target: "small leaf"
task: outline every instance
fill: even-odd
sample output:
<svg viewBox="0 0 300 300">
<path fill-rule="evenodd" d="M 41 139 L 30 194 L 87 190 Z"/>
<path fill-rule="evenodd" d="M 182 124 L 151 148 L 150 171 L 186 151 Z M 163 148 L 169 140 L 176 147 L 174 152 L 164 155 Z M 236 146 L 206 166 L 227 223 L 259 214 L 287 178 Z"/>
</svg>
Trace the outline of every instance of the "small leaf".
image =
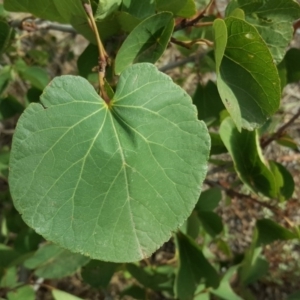
<svg viewBox="0 0 300 300">
<path fill-rule="evenodd" d="M 178 232 L 176 241 L 178 246 L 179 254 L 179 267 L 175 282 L 175 291 L 176 297 L 182 300 L 186 300 L 193 299 L 194 293 L 198 285 L 202 279 L 205 279 L 207 286 L 218 287 L 219 283 L 219 277 L 216 271 L 205 258 L 201 250 L 197 244 L 193 240 L 186 236 L 182 233 Z"/>
<path fill-rule="evenodd" d="M 7 296 L 8 300 L 35 300 L 35 292 L 31 286 L 27 285 L 21 287 L 19 287 L 15 289 L 15 290 L 8 293 L 7 292 Z"/>
<path fill-rule="evenodd" d="M 48 244 L 39 249 L 33 256 L 25 261 L 24 266 L 30 269 L 35 269 L 35 274 L 40 277 L 50 279 L 55 279 L 64 277 L 72 274 L 78 269 L 84 265 L 89 261 L 89 258 L 83 256 L 79 254 L 75 254 L 71 253 L 67 250 L 65 250 L 56 245 L 52 244 Z"/>
<path fill-rule="evenodd" d="M 217 76 L 217 84 L 220 95 L 225 106 L 240 131 L 242 127 L 251 130 L 252 130 L 262 125 L 279 107 L 281 92 L 279 75 L 269 50 L 255 28 L 246 22 L 240 19 L 229 17 L 225 21 L 218 19 L 214 22 L 215 38 L 215 52 Z M 228 36 L 227 41 L 226 45 L 226 36 Z"/>
<path fill-rule="evenodd" d="M 52 289 L 51 292 L 54 299 L 55 300 L 84 300 L 81 298 L 79 298 L 73 295 L 57 289 Z"/>
<path fill-rule="evenodd" d="M 24 111 L 24 107 L 17 99 L 10 95 L 9 95 L 5 98 L 0 99 L 0 120 L 2 120 L 10 118 L 16 115 L 16 114 L 20 114 Z"/>
<path fill-rule="evenodd" d="M 14 37 L 15 32 L 13 28 L 5 21 L 4 20 L 0 20 L 0 54 L 2 54 L 6 49 L 9 45 L 11 41 Z"/>
<path fill-rule="evenodd" d="M 220 188 L 211 188 L 207 190 L 206 190 L 201 194 L 199 199 L 195 207 L 196 211 L 200 212 L 205 211 L 213 211 L 218 205 L 222 198 L 222 193 Z"/>
<path fill-rule="evenodd" d="M 271 220 L 269 219 L 262 219 L 257 221 L 256 226 L 258 230 L 258 234 L 257 245 L 258 245 L 265 244 L 263 245 L 269 244 L 277 240 L 288 240 L 297 238 L 297 235 Z"/>
<path fill-rule="evenodd" d="M 200 120 L 204 120 L 206 123 L 211 125 L 215 123 L 215 121 L 219 121 L 220 116 L 220 112 L 225 109 L 221 99 L 216 85 L 210 80 L 205 87 L 199 84 L 193 97 L 193 102 L 196 106 L 198 110 L 198 116 Z"/>
<path fill-rule="evenodd" d="M 172 33 L 174 24 L 172 14 L 166 12 L 160 13 L 146 19 L 133 29 L 122 45 L 116 57 L 115 64 L 115 73 L 119 74 L 129 66 L 134 63 L 141 62 L 148 62 L 155 63 L 163 53 L 166 48 Z"/>
<path fill-rule="evenodd" d="M 261 153 L 257 131 L 249 131 L 243 130 L 239 132 L 230 118 L 226 118 L 222 123 L 220 129 L 220 135 L 234 162 L 235 168 L 241 180 L 256 193 L 260 192 L 269 197 L 277 197 L 278 190 L 274 176 L 267 166 Z"/>
<path fill-rule="evenodd" d="M 270 1 L 262 0 L 255 1 L 241 0 L 233 0 L 228 6 L 226 10 L 226 15 L 230 14 L 234 10 L 238 7 L 244 11 L 246 20 L 248 22 L 255 26 L 259 33 L 265 41 L 271 52 L 276 64 L 280 62 L 283 59 L 286 49 L 290 42 L 293 36 L 293 22 L 300 18 L 300 7 L 297 1 L 291 0 L 274 0 Z"/>
<path fill-rule="evenodd" d="M 32 85 L 34 87 L 38 89 L 43 90 L 49 82 L 49 75 L 48 75 L 46 70 L 39 67 L 34 66 L 30 67 L 26 67 L 24 70 L 20 70 L 21 75 L 24 79 L 29 81 Z"/>
<path fill-rule="evenodd" d="M 239 266 L 233 266 L 229 268 L 223 277 L 218 288 L 217 289 L 213 289 L 212 288 L 211 293 L 216 295 L 221 298 L 219 299 L 230 300 L 244 300 L 236 294 L 235 293 L 232 289 L 230 282 L 231 282 L 231 279 L 234 274 Z"/>
<path fill-rule="evenodd" d="M 146 297 L 146 289 L 143 288 L 136 285 L 132 285 L 128 287 L 127 287 L 120 293 L 121 299 L 125 296 L 129 296 L 133 298 L 133 299 L 144 300 Z"/>
<path fill-rule="evenodd" d="M 279 145 L 290 148 L 291 149 L 298 152 L 300 151 L 300 146 L 298 142 L 290 136 L 286 134 L 277 139 L 276 141 Z"/>
<path fill-rule="evenodd" d="M 223 228 L 223 225 L 221 217 L 215 213 L 210 211 L 199 211 L 198 214 L 198 216 L 201 222 L 204 229 L 210 236 L 215 237 L 222 232 Z"/>
<path fill-rule="evenodd" d="M 268 273 L 269 267 L 269 263 L 263 258 L 261 254 L 263 249 L 262 247 L 257 246 L 257 230 L 255 230 L 251 245 L 247 250 L 244 258 L 241 264 L 239 271 L 239 277 L 242 285 L 246 286 L 257 281 Z"/>
<path fill-rule="evenodd" d="M 56 6 L 55 1 L 48 0 L 44 0 L 26 1 L 27 2 L 16 0 L 4 0 L 4 7 L 7 11 L 20 12 L 29 12 L 34 15 L 41 18 L 59 22 L 68 22 L 67 18 L 62 14 L 64 13 L 61 14 Z M 67 5 L 68 1 L 64 1 Z M 47 9 L 44 8 L 46 7 Z"/>
<path fill-rule="evenodd" d="M 151 0 L 143 0 L 145 1 L 137 0 L 123 0 L 122 3 L 122 10 L 128 13 L 133 16 L 134 16 L 141 20 L 155 14 L 155 1 Z"/>
<path fill-rule="evenodd" d="M 119 266 L 119 264 L 112 263 L 108 262 L 104 262 L 95 260 L 91 260 L 87 265 L 82 268 L 81 274 L 84 281 L 93 287 L 99 289 L 100 287 L 105 288 L 107 287 L 113 275 Z"/>
<path fill-rule="evenodd" d="M 200 221 L 196 212 L 193 212 L 184 223 L 180 228 L 180 231 L 194 239 L 195 239 L 198 237 L 199 231 L 201 225 Z"/>
<path fill-rule="evenodd" d="M 159 11 L 167 11 L 171 12 L 176 16 L 180 17 L 189 18 L 196 14 L 196 8 L 195 1 L 193 0 L 156 0 L 156 9 Z"/>
<path fill-rule="evenodd" d="M 296 291 L 298 292 L 292 293 L 292 294 L 288 296 L 287 300 L 299 300 L 300 298 L 300 291 Z"/>
<path fill-rule="evenodd" d="M 141 284 L 145 287 L 157 291 L 166 291 L 172 294 L 173 290 L 174 280 L 174 268 L 166 265 L 154 268 L 146 267 L 141 267 L 135 264 L 126 264 L 126 268 L 131 275 Z"/>
<path fill-rule="evenodd" d="M 98 0 L 98 6 L 96 12 L 94 16 L 96 20 L 100 19 L 100 20 L 105 18 L 113 12 L 117 10 L 122 2 L 122 0 L 109 0 L 111 1 L 103 0 Z"/>
<path fill-rule="evenodd" d="M 8 84 L 11 79 L 11 66 L 4 66 L 0 71 L 0 97 L 5 90 L 8 85 Z"/>
<path fill-rule="evenodd" d="M 219 134 L 211 132 L 210 131 L 211 145 L 211 150 L 210 154 L 212 155 L 216 155 L 224 153 L 227 153 L 228 151 L 225 146 Z"/>
<path fill-rule="evenodd" d="M 92 69 L 97 66 L 98 62 L 99 51 L 97 46 L 93 44 L 89 44 L 82 53 L 79 57 L 77 61 L 77 66 L 79 73 L 79 75 L 85 78 L 88 78 L 88 75 L 92 73 Z"/>
<path fill-rule="evenodd" d="M 206 126 L 197 119 L 196 109 L 192 104 L 190 97 L 166 75 L 159 72 L 156 67 L 150 64 L 135 64 L 122 73 L 109 108 L 90 85 L 83 77 L 65 76 L 54 79 L 41 96 L 41 104 L 31 103 L 19 120 L 14 137 L 11 153 L 9 183 L 15 206 L 21 213 L 26 223 L 47 239 L 73 252 L 78 252 L 96 259 L 115 262 L 137 261 L 150 255 L 170 237 L 172 231 L 176 230 L 191 213 L 197 201 L 206 172 L 210 141 Z"/>
<path fill-rule="evenodd" d="M 286 54 L 284 60 L 286 68 L 287 76 L 287 82 L 289 83 L 298 82 L 300 79 L 300 49 L 292 48 L 286 52 Z"/>
<path fill-rule="evenodd" d="M 277 185 L 278 191 L 279 191 L 278 196 L 281 202 L 282 201 L 287 200 L 292 197 L 294 191 L 295 185 L 294 180 L 292 176 L 288 170 L 282 165 L 278 163 L 271 161 L 270 164 L 271 169 L 273 173 Z"/>
</svg>

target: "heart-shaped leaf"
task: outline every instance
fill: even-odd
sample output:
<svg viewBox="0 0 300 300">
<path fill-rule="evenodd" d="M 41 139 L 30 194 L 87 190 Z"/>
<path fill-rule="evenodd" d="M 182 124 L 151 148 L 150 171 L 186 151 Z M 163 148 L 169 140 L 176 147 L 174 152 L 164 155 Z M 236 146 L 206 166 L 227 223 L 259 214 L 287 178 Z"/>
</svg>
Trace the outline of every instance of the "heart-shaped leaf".
<svg viewBox="0 0 300 300">
<path fill-rule="evenodd" d="M 9 182 L 14 203 L 28 225 L 46 238 L 72 251 L 81 253 L 100 260 L 122 262 L 139 260 L 152 254 L 191 213 L 198 199 L 204 177 L 206 172 L 210 141 L 206 126 L 197 119 L 197 112 L 188 95 L 167 76 L 157 70 L 153 65 L 145 63 L 133 65 L 123 72 L 119 80 L 115 95 L 109 106 L 97 95 L 93 87 L 82 77 L 66 76 L 54 79 L 41 96 L 41 104 L 31 103 L 19 120 L 14 137 L 11 154 Z"/>
</svg>

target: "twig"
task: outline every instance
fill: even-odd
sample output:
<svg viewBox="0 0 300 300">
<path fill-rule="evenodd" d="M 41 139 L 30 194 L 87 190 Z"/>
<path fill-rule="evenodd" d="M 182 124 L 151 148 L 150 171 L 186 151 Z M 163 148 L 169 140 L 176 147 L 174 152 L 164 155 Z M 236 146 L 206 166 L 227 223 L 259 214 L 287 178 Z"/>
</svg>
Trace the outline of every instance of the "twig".
<svg viewBox="0 0 300 300">
<path fill-rule="evenodd" d="M 177 38 L 171 37 L 171 40 L 169 40 L 173 43 L 183 47 L 189 49 L 196 44 L 199 44 L 206 45 L 210 47 L 212 47 L 214 43 L 206 39 L 199 39 L 192 41 L 182 41 L 175 39 Z"/>
<path fill-rule="evenodd" d="M 159 68 L 159 69 L 161 72 L 165 72 L 172 69 L 179 67 L 186 64 L 190 62 L 195 62 L 201 60 L 207 53 L 208 52 L 204 51 L 197 54 L 195 54 L 177 61 L 171 62 Z"/>
<path fill-rule="evenodd" d="M 200 12 L 199 12 L 197 16 L 190 20 L 184 19 L 178 24 L 174 27 L 174 31 L 182 30 L 182 29 L 193 26 L 197 23 L 199 22 L 199 20 L 206 16 L 205 15 L 205 14 L 210 7 L 214 1 L 215 0 L 210 0 L 210 1 L 206 7 Z"/>
<path fill-rule="evenodd" d="M 282 126 L 269 138 L 264 141 L 261 142 L 261 147 L 264 148 L 269 145 L 272 141 L 279 139 L 284 133 L 285 130 L 299 117 L 300 117 L 300 108 L 297 113 L 286 123 Z"/>
<path fill-rule="evenodd" d="M 90 26 L 93 31 L 94 31 L 96 39 L 99 52 L 98 67 L 99 82 L 100 90 L 100 94 L 105 102 L 109 105 L 110 99 L 105 89 L 105 83 L 104 81 L 107 63 L 108 63 L 108 56 L 102 43 L 94 17 L 92 9 L 91 4 L 84 3 L 83 5 L 86 12 L 88 16 Z"/>
<path fill-rule="evenodd" d="M 218 187 L 225 191 L 225 192 L 228 196 L 251 200 L 251 201 L 269 209 L 276 214 L 281 214 L 281 212 L 275 207 L 267 203 L 263 202 L 260 201 L 254 198 L 249 195 L 243 194 L 236 191 L 232 189 L 228 189 L 218 182 L 213 181 L 208 179 L 205 179 L 204 183 L 212 187 Z"/>
<path fill-rule="evenodd" d="M 53 30 L 58 31 L 75 34 L 77 33 L 75 29 L 70 25 L 56 23 L 39 19 L 33 19 L 32 17 L 28 18 L 27 16 L 27 18 L 20 20 L 14 20 L 10 22 L 10 26 L 14 28 L 17 28 L 21 30 L 31 31 L 29 32 L 40 30 Z"/>
</svg>

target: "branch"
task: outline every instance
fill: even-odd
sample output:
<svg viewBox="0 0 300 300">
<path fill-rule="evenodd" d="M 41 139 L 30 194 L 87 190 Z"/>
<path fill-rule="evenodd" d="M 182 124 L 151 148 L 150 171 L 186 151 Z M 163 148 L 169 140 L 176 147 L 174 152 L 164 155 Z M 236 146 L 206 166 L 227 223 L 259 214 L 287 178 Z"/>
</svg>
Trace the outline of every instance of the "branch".
<svg viewBox="0 0 300 300">
<path fill-rule="evenodd" d="M 273 212 L 278 215 L 279 213 L 281 216 L 281 213 L 277 207 L 276 209 L 276 207 L 264 202 L 262 202 L 248 195 L 240 193 L 232 189 L 228 189 L 218 182 L 213 181 L 208 179 L 205 179 L 204 183 L 212 187 L 218 187 L 225 191 L 225 192 L 228 196 L 241 198 L 242 199 L 247 199 L 252 201 L 253 202 L 269 209 Z"/>
<path fill-rule="evenodd" d="M 206 7 L 200 12 L 199 12 L 197 16 L 190 20 L 184 19 L 178 24 L 174 27 L 174 31 L 178 31 L 188 27 L 192 27 L 193 26 L 197 23 L 203 18 L 204 18 L 206 13 L 214 1 L 215 0 L 210 0 L 210 1 Z"/>
<path fill-rule="evenodd" d="M 208 53 L 205 51 L 197 54 L 195 54 L 177 61 L 171 62 L 159 68 L 159 71 L 164 72 L 165 72 L 172 69 L 179 67 L 186 64 L 190 62 L 195 62 L 200 60 Z"/>
<path fill-rule="evenodd" d="M 77 33 L 75 29 L 70 25 L 62 24 L 57 23 L 39 19 L 35 19 L 31 17 L 28 18 L 28 17 L 21 20 L 14 20 L 10 22 L 10 26 L 14 28 L 17 28 L 21 30 L 24 30 L 32 32 L 32 31 L 45 30 L 53 30 L 58 31 L 75 34 Z"/>
<path fill-rule="evenodd" d="M 264 148 L 269 145 L 272 141 L 279 139 L 284 133 L 287 128 L 294 123 L 297 118 L 300 117 L 300 108 L 297 113 L 285 124 L 276 131 L 272 136 L 261 143 L 261 147 Z"/>
</svg>

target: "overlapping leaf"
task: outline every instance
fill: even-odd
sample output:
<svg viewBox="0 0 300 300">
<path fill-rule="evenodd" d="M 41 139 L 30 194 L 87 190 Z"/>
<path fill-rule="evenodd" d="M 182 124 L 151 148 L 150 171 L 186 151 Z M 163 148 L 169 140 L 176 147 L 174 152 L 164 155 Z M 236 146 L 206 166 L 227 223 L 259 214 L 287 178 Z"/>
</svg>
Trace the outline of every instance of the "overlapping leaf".
<svg viewBox="0 0 300 300">
<path fill-rule="evenodd" d="M 197 119 L 196 110 L 187 94 L 151 64 L 136 64 L 124 71 L 120 78 L 115 95 L 109 108 L 84 78 L 67 76 L 55 79 L 45 90 L 41 99 L 42 105 L 32 103 L 21 117 L 17 126 L 12 148 L 10 164 L 10 187 L 15 206 L 22 214 L 24 220 L 39 233 L 48 239 L 68 249 L 99 259 L 109 261 L 136 261 L 148 256 L 170 237 L 171 231 L 175 230 L 190 214 L 198 199 L 202 182 L 205 176 L 209 147 L 209 136 L 205 125 Z"/>
<path fill-rule="evenodd" d="M 215 40 L 215 52 L 218 89 L 223 102 L 239 130 L 243 127 L 252 130 L 262 125 L 279 107 L 281 90 L 280 89 L 280 81 L 277 69 L 273 61 L 273 59 L 266 45 L 254 27 L 241 19 L 229 17 L 225 21 L 218 19 L 214 22 Z"/>
<path fill-rule="evenodd" d="M 35 269 L 35 274 L 40 277 L 45 278 L 61 278 L 73 274 L 77 270 L 84 265 L 88 263 L 89 258 L 79 254 L 73 253 L 58 246 L 53 244 L 48 244 L 36 251 L 34 255 L 25 261 L 24 265 L 29 269 Z"/>
<path fill-rule="evenodd" d="M 231 15 L 237 7 L 241 9 L 245 12 L 245 17 L 246 21 L 254 25 L 268 46 L 276 63 L 278 63 L 283 59 L 286 49 L 290 42 L 293 36 L 293 22 L 300 18 L 300 7 L 298 1 L 290 0 L 271 0 L 273 1 L 263 0 L 250 1 L 246 0 L 232 0 L 228 6 L 226 12 L 227 15 Z"/>
<path fill-rule="evenodd" d="M 236 171 L 243 182 L 256 192 L 260 192 L 269 197 L 276 197 L 278 189 L 275 179 L 271 171 L 267 166 L 265 161 L 262 156 L 256 131 L 249 131 L 243 130 L 239 132 L 230 118 L 226 118 L 222 123 L 220 129 L 220 135 L 225 145 L 232 157 L 234 162 Z"/>
<path fill-rule="evenodd" d="M 137 26 L 134 29 L 129 35 L 122 45 L 117 55 L 115 62 L 115 73 L 119 74 L 131 64 L 141 62 L 148 62 L 155 63 L 163 53 L 166 48 L 172 33 L 174 24 L 172 13 L 165 12 L 163 13 L 157 14 L 146 19 Z"/>
<path fill-rule="evenodd" d="M 194 0 L 156 0 L 156 9 L 159 11 L 167 11 L 171 12 L 176 16 L 178 16 L 188 18 L 192 17 L 196 12 L 196 5 Z"/>
<path fill-rule="evenodd" d="M 219 277 L 216 271 L 210 264 L 204 256 L 201 250 L 197 244 L 191 239 L 187 236 L 179 232 L 177 235 L 177 242 L 179 253 L 179 259 L 180 263 L 178 273 L 175 282 L 175 293 L 178 299 L 186 300 L 193 299 L 194 294 L 198 285 L 202 279 L 205 279 L 207 286 L 211 286 L 217 288 L 219 284 Z"/>
</svg>

